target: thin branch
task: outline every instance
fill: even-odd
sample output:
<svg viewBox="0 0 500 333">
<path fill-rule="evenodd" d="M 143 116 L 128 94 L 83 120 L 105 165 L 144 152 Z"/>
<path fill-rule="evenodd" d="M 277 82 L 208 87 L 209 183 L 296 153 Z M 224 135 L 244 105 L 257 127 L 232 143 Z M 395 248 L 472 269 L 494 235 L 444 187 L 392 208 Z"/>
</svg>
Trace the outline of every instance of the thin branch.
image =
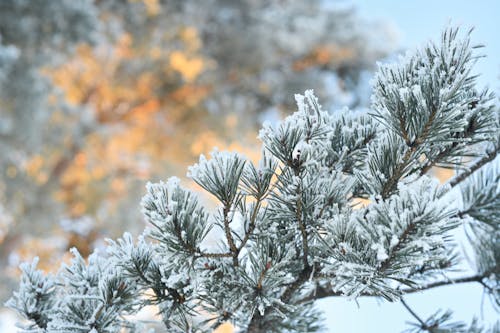
<svg viewBox="0 0 500 333">
<path fill-rule="evenodd" d="M 263 332 L 263 320 L 266 315 L 268 311 L 267 308 L 264 315 L 260 315 L 260 311 L 255 311 L 254 314 L 249 323 L 246 333 L 259 333 Z"/>
<path fill-rule="evenodd" d="M 416 149 L 416 145 L 407 150 L 402 159 L 402 162 L 396 166 L 396 168 L 393 174 L 384 185 L 382 191 L 381 195 L 384 200 L 390 195 L 397 185 L 398 181 L 404 175 L 403 170 L 409 165 L 411 157 Z"/>
<path fill-rule="evenodd" d="M 438 111 L 435 107 L 431 112 L 431 113 L 419 137 L 418 137 L 412 142 L 410 142 L 405 126 L 401 117 L 399 118 L 402 134 L 406 144 L 409 148 L 404 155 L 402 159 L 402 162 L 397 165 L 393 175 L 389 179 L 384 186 L 381 194 L 384 199 L 390 195 L 397 185 L 399 180 L 404 174 L 404 170 L 411 162 L 411 158 L 417 150 L 420 145 L 424 143 L 427 136 L 430 130 L 432 124 L 438 112 Z"/>
<path fill-rule="evenodd" d="M 408 225 L 400 236 L 399 236 L 397 245 L 390 251 L 387 258 L 383 261 L 378 269 L 378 271 L 382 272 L 388 269 L 391 262 L 394 258 L 394 256 L 404 245 L 404 244 L 417 227 L 417 223 L 413 222 Z M 459 212 L 452 216 L 457 217 L 461 219 L 465 217 L 466 212 L 459 211 Z M 365 217 L 368 210 L 368 208 L 365 213 Z"/>
<path fill-rule="evenodd" d="M 231 252 L 221 253 L 211 253 L 199 252 L 199 254 L 195 257 L 198 258 L 220 258 L 229 257 L 233 257 L 233 255 Z"/>
<path fill-rule="evenodd" d="M 446 148 L 437 155 L 432 161 L 428 160 L 426 164 L 421 168 L 420 172 L 420 176 L 422 176 L 428 172 L 433 167 L 448 155 L 452 150 L 458 146 L 459 142 L 455 141 L 450 146 Z"/>
<path fill-rule="evenodd" d="M 483 279 L 482 279 L 478 281 L 484 288 L 485 289 L 490 293 L 494 293 L 496 291 L 493 288 L 483 281 Z"/>
<path fill-rule="evenodd" d="M 315 216 L 316 220 L 320 220 L 318 219 L 322 218 L 324 211 L 328 208 L 332 206 L 334 202 L 334 198 L 332 197 L 330 197 L 327 201 L 322 207 L 320 211 L 316 217 Z"/>
<path fill-rule="evenodd" d="M 231 229 L 229 225 L 230 221 L 229 218 L 230 204 L 226 204 L 224 207 L 223 212 L 223 219 L 225 235 L 233 258 L 233 262 L 234 266 L 238 266 L 239 265 L 238 260 L 238 256 L 239 252 L 237 247 L 236 246 L 233 238 L 231 233 Z"/>
<path fill-rule="evenodd" d="M 480 283 L 486 277 L 486 273 L 481 275 L 476 275 L 465 277 L 434 282 L 429 284 L 423 285 L 417 288 L 411 288 L 401 289 L 400 291 L 402 295 L 405 295 L 424 291 L 444 286 L 455 285 L 465 283 L 470 283 L 475 282 Z M 315 300 L 321 299 L 329 297 L 335 297 L 344 296 L 341 292 L 332 290 L 331 288 L 318 286 L 317 287 L 314 292 L 314 293 L 300 299 L 296 304 L 301 304 L 309 302 Z M 363 293 L 359 296 L 368 297 L 380 297 L 377 295 L 367 293 Z"/>
<path fill-rule="evenodd" d="M 281 302 L 288 304 L 296 291 L 310 278 L 313 272 L 313 268 L 310 266 L 306 266 L 300 273 L 297 279 L 293 283 L 288 286 L 280 298 Z M 265 309 L 264 315 L 261 315 L 259 311 L 255 311 L 254 315 L 253 315 L 247 328 L 247 333 L 258 333 L 266 331 L 263 326 L 264 322 L 264 318 L 273 310 L 269 307 Z"/>
<path fill-rule="evenodd" d="M 399 236 L 397 245 L 391 250 L 387 258 L 383 261 L 382 262 L 379 268 L 379 271 L 383 272 L 384 271 L 388 268 L 390 264 L 394 257 L 395 253 L 399 251 L 401 249 L 408 238 L 414 230 L 416 228 L 417 224 L 413 222 L 408 225 L 400 236 Z"/>
<path fill-rule="evenodd" d="M 259 198 L 256 203 L 250 219 L 249 227 L 244 236 L 239 246 L 238 247 L 238 252 L 240 252 L 246 244 L 253 233 L 254 230 L 256 226 L 256 219 L 258 215 L 258 211 L 260 210 L 260 206 L 263 199 Z"/>
<path fill-rule="evenodd" d="M 199 251 L 185 240 L 182 235 L 182 229 L 178 222 L 179 222 L 175 215 L 172 221 L 174 225 L 174 229 L 175 235 L 178 240 L 183 248 L 189 253 L 194 254 L 199 252 Z M 163 230 L 162 229 L 158 227 L 157 228 L 161 231 Z"/>
<path fill-rule="evenodd" d="M 413 288 L 401 289 L 402 294 L 409 294 L 418 292 L 435 288 L 450 285 L 454 285 L 458 284 L 476 282 L 480 283 L 486 277 L 483 273 L 482 275 L 475 275 L 471 276 L 445 280 L 431 283 L 422 286 L 418 288 Z"/>
<path fill-rule="evenodd" d="M 297 204 L 296 216 L 301 233 L 303 248 L 303 260 L 304 266 L 296 280 L 287 287 L 279 299 L 285 304 L 289 303 L 296 291 L 300 289 L 303 284 L 310 278 L 314 268 L 308 263 L 308 255 L 309 249 L 308 245 L 307 232 L 302 216 L 302 207 L 301 190 L 299 187 L 298 193 L 299 197 Z M 254 333 L 261 332 L 265 329 L 262 326 L 264 322 L 264 318 L 269 314 L 271 308 L 267 308 L 262 316 L 259 311 L 256 311 L 251 319 L 247 329 L 247 333 Z M 299 170 L 294 168 L 296 175 L 299 173 Z M 265 271 L 261 275 L 262 279 Z"/>
<path fill-rule="evenodd" d="M 348 158 L 351 154 L 368 146 L 368 144 L 376 138 L 376 134 L 375 132 L 365 137 L 365 138 L 362 142 L 362 143 L 358 145 L 353 148 L 349 146 L 343 157 L 338 160 L 337 163 L 341 162 L 343 158 L 344 159 Z M 350 163 L 346 163 L 343 167 L 341 171 L 345 173 L 353 174 L 352 168 L 354 166 Z M 334 170 L 334 166 L 330 164 L 329 163 L 329 168 L 330 170 Z"/>
<path fill-rule="evenodd" d="M 290 285 L 288 287 L 285 291 L 281 297 L 281 301 L 285 303 L 288 303 L 291 299 L 294 293 L 310 278 L 313 271 L 312 267 L 308 266 L 302 270 L 297 279 Z"/>
<path fill-rule="evenodd" d="M 483 157 L 478 160 L 468 168 L 468 170 L 463 172 L 458 175 L 457 175 L 448 182 L 448 185 L 452 188 L 454 187 L 463 181 L 473 173 L 489 162 L 493 161 L 496 157 L 500 151 L 500 145 L 497 147 L 492 151 L 488 153 Z"/>
<path fill-rule="evenodd" d="M 297 198 L 296 206 L 297 206 L 295 213 L 301 234 L 303 249 L 303 262 L 304 266 L 303 271 L 307 270 L 310 266 L 308 260 L 308 255 L 309 249 L 307 236 L 307 232 L 305 224 L 303 220 L 302 207 L 303 204 L 302 199 L 302 177 L 299 179 L 301 180 L 296 192 Z M 294 172 L 297 177 L 301 174 L 300 161 L 297 159 L 297 163 L 292 165 L 291 168 Z"/>
<path fill-rule="evenodd" d="M 402 304 L 413 317 L 421 324 L 421 328 L 425 330 L 430 330 L 431 328 L 413 311 L 405 301 L 402 297 L 401 300 L 400 300 Z"/>
<path fill-rule="evenodd" d="M 198 258 L 214 258 L 235 257 L 236 252 L 236 258 L 246 244 L 253 233 L 256 226 L 256 221 L 260 207 L 260 205 L 263 199 L 262 198 L 257 201 L 250 220 L 249 227 L 239 245 L 236 249 L 237 250 L 224 253 L 211 253 L 199 252 Z M 224 224 L 226 235 L 228 239 L 228 243 L 230 243 L 227 233 L 226 224 L 229 229 L 229 223 L 226 223 L 227 217 L 226 213 L 224 213 Z M 229 237 L 232 238 L 230 234 Z M 233 243 L 234 245 L 234 238 Z"/>
<path fill-rule="evenodd" d="M 257 289 L 260 290 L 262 289 L 262 284 L 264 279 L 267 272 L 271 267 L 272 264 L 270 260 L 266 265 L 265 264 L 264 270 L 262 270 L 259 276 L 257 283 Z"/>
<path fill-rule="evenodd" d="M 302 219 L 302 201 L 300 198 L 297 204 L 297 208 L 296 215 L 298 220 L 299 228 L 301 233 L 303 248 L 303 259 L 304 269 L 308 268 L 309 267 L 308 256 L 309 249 L 307 236 L 307 232 L 306 227 Z"/>
</svg>

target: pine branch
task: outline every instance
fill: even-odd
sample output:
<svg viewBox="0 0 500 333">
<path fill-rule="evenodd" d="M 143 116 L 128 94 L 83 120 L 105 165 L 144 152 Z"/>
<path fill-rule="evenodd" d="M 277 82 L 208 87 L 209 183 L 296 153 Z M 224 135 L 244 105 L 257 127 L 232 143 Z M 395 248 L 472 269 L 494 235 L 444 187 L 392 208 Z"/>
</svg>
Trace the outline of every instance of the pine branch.
<svg viewBox="0 0 500 333">
<path fill-rule="evenodd" d="M 430 115 L 428 120 L 425 125 L 420 136 L 413 141 L 410 140 L 408 134 L 406 130 L 406 126 L 403 119 L 399 117 L 400 125 L 403 138 L 406 144 L 409 149 L 406 151 L 401 163 L 399 163 L 391 177 L 384 186 L 381 194 L 383 199 L 385 199 L 394 191 L 397 186 L 398 182 L 404 174 L 403 171 L 413 162 L 412 158 L 415 153 L 425 141 L 428 135 L 430 129 L 435 118 L 437 113 L 437 109 L 433 108 Z"/>
<path fill-rule="evenodd" d="M 483 157 L 474 162 L 471 166 L 469 166 L 467 170 L 461 173 L 450 180 L 447 184 L 452 188 L 459 184 L 466 179 L 473 173 L 478 170 L 486 164 L 494 160 L 500 151 L 500 144 L 495 149 L 488 153 Z"/>
<path fill-rule="evenodd" d="M 238 259 L 239 251 L 235 244 L 234 239 L 232 235 L 232 231 L 229 225 L 230 221 L 229 218 L 229 214 L 232 203 L 229 203 L 224 205 L 223 212 L 223 220 L 224 228 L 226 239 L 228 243 L 233 260 L 233 264 L 234 266 L 238 266 L 239 264 Z"/>
<path fill-rule="evenodd" d="M 183 236 L 182 235 L 183 229 L 182 231 L 181 227 L 176 219 L 173 220 L 174 228 L 174 232 L 179 242 L 184 249 L 189 253 L 194 254 L 199 253 L 199 250 L 184 240 Z M 155 226 L 158 228 L 156 225 Z"/>
<path fill-rule="evenodd" d="M 261 333 L 264 331 L 263 322 L 264 324 L 264 319 L 268 313 L 270 311 L 268 310 L 267 309 L 263 316 L 259 311 L 255 311 L 248 326 L 247 327 L 246 333 Z"/>
<path fill-rule="evenodd" d="M 483 274 L 451 279 L 440 281 L 435 282 L 423 285 L 417 288 L 405 288 L 399 290 L 401 295 L 405 295 L 410 294 L 421 292 L 428 290 L 445 286 L 456 285 L 470 283 L 481 283 L 484 279 L 488 277 L 489 273 L 487 274 Z M 312 301 L 330 297 L 340 297 L 344 296 L 341 292 L 335 291 L 330 288 L 326 288 L 318 285 L 312 294 L 302 298 L 298 300 L 294 304 L 304 304 Z M 358 296 L 367 297 L 378 297 L 380 296 L 368 293 L 363 293 Z M 325 277 L 317 277 L 317 281 L 323 281 Z"/>
<path fill-rule="evenodd" d="M 225 253 L 214 253 L 198 252 L 199 254 L 194 258 L 220 258 L 233 257 L 233 253 L 229 252 Z"/>
<path fill-rule="evenodd" d="M 418 288 L 413 288 L 401 289 L 402 294 L 410 294 L 419 292 L 427 290 L 444 286 L 454 285 L 474 282 L 481 283 L 483 279 L 488 277 L 489 273 L 487 274 L 475 275 L 464 277 L 439 281 L 423 285 Z"/>
<path fill-rule="evenodd" d="M 405 244 L 408 238 L 415 229 L 417 225 L 415 224 L 417 223 L 410 223 L 399 237 L 397 245 L 391 250 L 387 258 L 383 261 L 381 263 L 378 269 L 380 272 L 384 272 L 390 265 L 395 255 Z"/>
<path fill-rule="evenodd" d="M 256 221 L 261 204 L 262 200 L 263 199 L 259 197 L 256 203 L 250 219 L 248 230 L 246 230 L 245 234 L 238 248 L 238 252 L 239 252 L 243 249 L 250 238 L 252 236 L 256 226 Z"/>
<path fill-rule="evenodd" d="M 391 193 L 395 190 L 399 181 L 403 175 L 403 170 L 408 166 L 411 161 L 411 157 L 416 149 L 416 147 L 414 146 L 408 149 L 402 159 L 402 162 L 398 164 L 393 174 L 384 185 L 381 195 L 384 200 L 389 197 Z"/>
<path fill-rule="evenodd" d="M 427 330 L 432 333 L 433 329 L 427 326 L 427 325 L 409 306 L 402 297 L 400 300 L 400 301 L 402 304 L 415 319 L 421 324 L 421 328 L 425 330 Z"/>
<path fill-rule="evenodd" d="M 431 161 L 430 160 L 421 168 L 420 172 L 420 176 L 422 176 L 429 172 L 431 168 L 435 166 L 438 162 L 448 156 L 451 151 L 459 145 L 459 143 L 457 142 L 453 142 L 450 146 L 446 148 L 441 152 Z"/>
<path fill-rule="evenodd" d="M 313 267 L 309 266 L 303 269 L 300 273 L 296 281 L 289 286 L 287 288 L 283 294 L 282 293 L 281 299 L 284 303 L 288 303 L 292 298 L 294 295 L 294 293 L 298 291 L 303 284 L 311 278 L 311 274 L 313 273 Z"/>
<path fill-rule="evenodd" d="M 301 288 L 304 283 L 310 279 L 313 272 L 312 266 L 306 266 L 300 273 L 298 277 L 292 284 L 287 287 L 280 298 L 281 301 L 286 304 L 290 302 L 295 293 Z M 254 313 L 247 328 L 247 333 L 261 333 L 265 331 L 265 327 L 262 325 L 266 324 L 264 320 L 274 309 L 267 307 L 263 315 L 258 311 Z"/>
<path fill-rule="evenodd" d="M 308 260 L 309 252 L 308 237 L 306 227 L 303 221 L 302 210 L 302 200 L 299 196 L 299 199 L 297 203 L 297 207 L 296 214 L 301 235 L 302 239 L 303 251 L 303 260 L 304 270 L 308 269 L 309 268 L 309 264 Z M 301 196 L 300 192 L 298 195 Z"/>
</svg>

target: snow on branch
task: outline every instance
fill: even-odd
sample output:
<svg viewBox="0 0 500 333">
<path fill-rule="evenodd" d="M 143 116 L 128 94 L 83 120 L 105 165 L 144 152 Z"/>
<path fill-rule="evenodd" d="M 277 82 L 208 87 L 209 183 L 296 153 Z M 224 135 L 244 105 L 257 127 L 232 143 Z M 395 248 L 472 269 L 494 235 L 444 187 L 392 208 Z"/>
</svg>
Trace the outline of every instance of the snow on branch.
<svg viewBox="0 0 500 333">
<path fill-rule="evenodd" d="M 404 294 L 456 283 L 476 282 L 481 284 L 498 305 L 499 223 L 500 213 L 498 163 L 494 162 L 498 145 L 498 118 L 491 93 L 477 91 L 471 70 L 478 57 L 470 41 L 470 32 L 461 38 L 458 28 L 444 30 L 440 40 L 391 64 L 381 65 L 375 78 L 371 112 L 366 114 L 345 109 L 334 113 L 325 112 L 311 90 L 296 96 L 297 111 L 275 126 L 265 125 L 259 135 L 263 145 L 262 161 L 256 166 L 237 153 L 215 151 L 209 160 L 202 156 L 197 164 L 189 168 L 189 177 L 217 200 L 218 207 L 212 215 L 176 178 L 154 184 L 148 183 L 141 205 L 146 220 L 150 226 L 137 240 L 126 232 L 121 239 L 108 241 L 107 255 L 95 253 L 86 260 L 74 249 L 73 260 L 54 277 L 46 276 L 36 269 L 36 263 L 23 265 L 20 288 L 7 304 L 22 314 L 32 327 L 47 332 L 116 332 L 134 325 L 123 318 L 146 305 L 156 305 L 168 332 L 207 332 L 228 321 L 246 332 L 311 332 L 319 330 L 319 315 L 312 305 L 314 300 L 325 297 L 344 296 L 355 298 L 362 296 L 381 297 L 390 301 L 399 301 Z M 442 277 L 460 261 L 452 231 L 463 222 L 469 226 L 469 236 L 476 254 L 472 276 L 436 280 L 436 276 Z M 424 319 L 417 315 L 417 330 L 465 328 L 463 324 L 450 324 L 448 311 Z M 428 171 L 435 166 L 463 168 L 455 182 L 441 187 Z M 207 233 L 218 228 L 221 232 L 208 244 Z M 458 202 L 453 186 L 460 183 L 462 202 Z M 470 165 L 470 156 L 486 156 Z"/>
</svg>

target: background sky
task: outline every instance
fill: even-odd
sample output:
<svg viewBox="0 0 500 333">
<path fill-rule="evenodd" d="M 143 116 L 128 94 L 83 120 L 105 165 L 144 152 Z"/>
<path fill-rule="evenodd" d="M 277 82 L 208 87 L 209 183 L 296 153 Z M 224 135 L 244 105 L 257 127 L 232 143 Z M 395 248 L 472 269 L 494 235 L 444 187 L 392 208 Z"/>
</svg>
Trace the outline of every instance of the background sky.
<svg viewBox="0 0 500 333">
<path fill-rule="evenodd" d="M 482 51 L 487 57 L 480 60 L 475 68 L 481 73 L 480 84 L 487 84 L 496 91 L 500 90 L 500 0 L 480 0 L 476 1 L 458 0 L 424 0 L 414 1 L 382 0 L 358 0 L 354 2 L 360 14 L 367 19 L 380 19 L 384 21 L 392 22 L 399 34 L 399 44 L 403 48 L 412 48 L 423 45 L 426 41 L 437 38 L 442 29 L 450 23 L 454 25 L 459 25 L 465 29 L 475 27 L 472 37 L 473 42 L 486 45 Z"/>
<path fill-rule="evenodd" d="M 354 2 L 360 14 L 368 20 L 377 19 L 392 22 L 399 35 L 399 44 L 403 48 L 413 48 L 423 45 L 426 41 L 438 38 L 441 31 L 449 23 L 461 26 L 465 29 L 475 27 L 472 37 L 473 42 L 486 45 L 482 51 L 487 57 L 479 60 L 475 70 L 481 74 L 478 84 L 490 86 L 498 95 L 500 87 L 500 0 L 471 1 L 459 0 L 426 0 L 414 1 L 380 0 L 359 0 Z M 326 324 L 330 332 L 342 333 L 359 332 L 381 333 L 400 332 L 409 327 L 404 321 L 415 321 L 400 303 L 392 304 L 372 299 L 360 299 L 356 302 L 333 298 L 319 301 L 321 308 L 325 310 Z M 426 318 L 439 309 L 453 309 L 455 318 L 469 322 L 475 315 L 485 323 L 491 323 L 498 319 L 498 315 L 492 308 L 487 298 L 483 298 L 482 288 L 476 283 L 457 286 L 449 286 L 431 290 L 421 294 L 410 295 L 405 298 L 407 302 L 421 317 Z"/>
</svg>

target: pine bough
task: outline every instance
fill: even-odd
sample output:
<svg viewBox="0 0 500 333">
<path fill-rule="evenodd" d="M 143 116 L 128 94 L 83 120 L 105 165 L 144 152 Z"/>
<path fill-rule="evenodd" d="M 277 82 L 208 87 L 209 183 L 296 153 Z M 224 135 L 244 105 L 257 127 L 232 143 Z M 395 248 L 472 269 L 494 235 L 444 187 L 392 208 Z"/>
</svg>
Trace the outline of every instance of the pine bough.
<svg viewBox="0 0 500 333">
<path fill-rule="evenodd" d="M 471 69 L 478 57 L 470 43 L 469 33 L 462 37 L 458 29 L 450 28 L 443 33 L 440 40 L 402 58 L 395 64 L 381 65 L 374 79 L 371 113 L 365 114 L 346 110 L 332 114 L 323 111 L 311 90 L 296 96 L 298 111 L 276 126 L 264 126 L 259 135 L 263 143 L 262 161 L 256 166 L 239 154 L 215 151 L 209 160 L 202 157 L 187 174 L 220 203 L 216 213 L 210 215 L 193 193 L 181 187 L 177 179 L 148 185 L 142 204 L 143 213 L 151 226 L 136 240 L 128 233 L 116 241 L 110 240 L 106 254 L 95 253 L 86 260 L 74 249 L 71 264 L 63 266 L 57 276 L 45 275 L 36 269 L 37 261 L 23 265 L 20 288 L 7 303 L 30 322 L 24 329 L 42 332 L 117 332 L 122 329 L 133 331 L 141 326 L 126 319 L 146 305 L 156 305 L 168 332 L 207 332 L 227 321 L 246 332 L 311 332 L 321 330 L 320 313 L 312 306 L 315 300 L 326 297 L 344 296 L 352 298 L 371 296 L 402 303 L 416 319 L 412 331 L 447 332 L 486 332 L 476 321 L 469 325 L 450 321 L 451 312 L 438 312 L 427 319 L 420 318 L 403 299 L 403 295 L 445 285 L 472 282 L 480 283 L 498 309 L 499 303 L 499 274 L 500 170 L 497 156 L 500 145 L 499 110 L 490 91 L 477 91 Z M 458 226 L 465 227 L 475 253 L 474 274 L 451 278 L 449 273 L 461 259 L 453 235 Z M 458 174 L 445 185 L 440 185 L 431 172 L 433 167 L 455 168 Z M 219 240 L 209 242 L 206 237 L 212 228 L 221 230 Z M 487 330 L 498 332 L 498 325 Z"/>
</svg>

